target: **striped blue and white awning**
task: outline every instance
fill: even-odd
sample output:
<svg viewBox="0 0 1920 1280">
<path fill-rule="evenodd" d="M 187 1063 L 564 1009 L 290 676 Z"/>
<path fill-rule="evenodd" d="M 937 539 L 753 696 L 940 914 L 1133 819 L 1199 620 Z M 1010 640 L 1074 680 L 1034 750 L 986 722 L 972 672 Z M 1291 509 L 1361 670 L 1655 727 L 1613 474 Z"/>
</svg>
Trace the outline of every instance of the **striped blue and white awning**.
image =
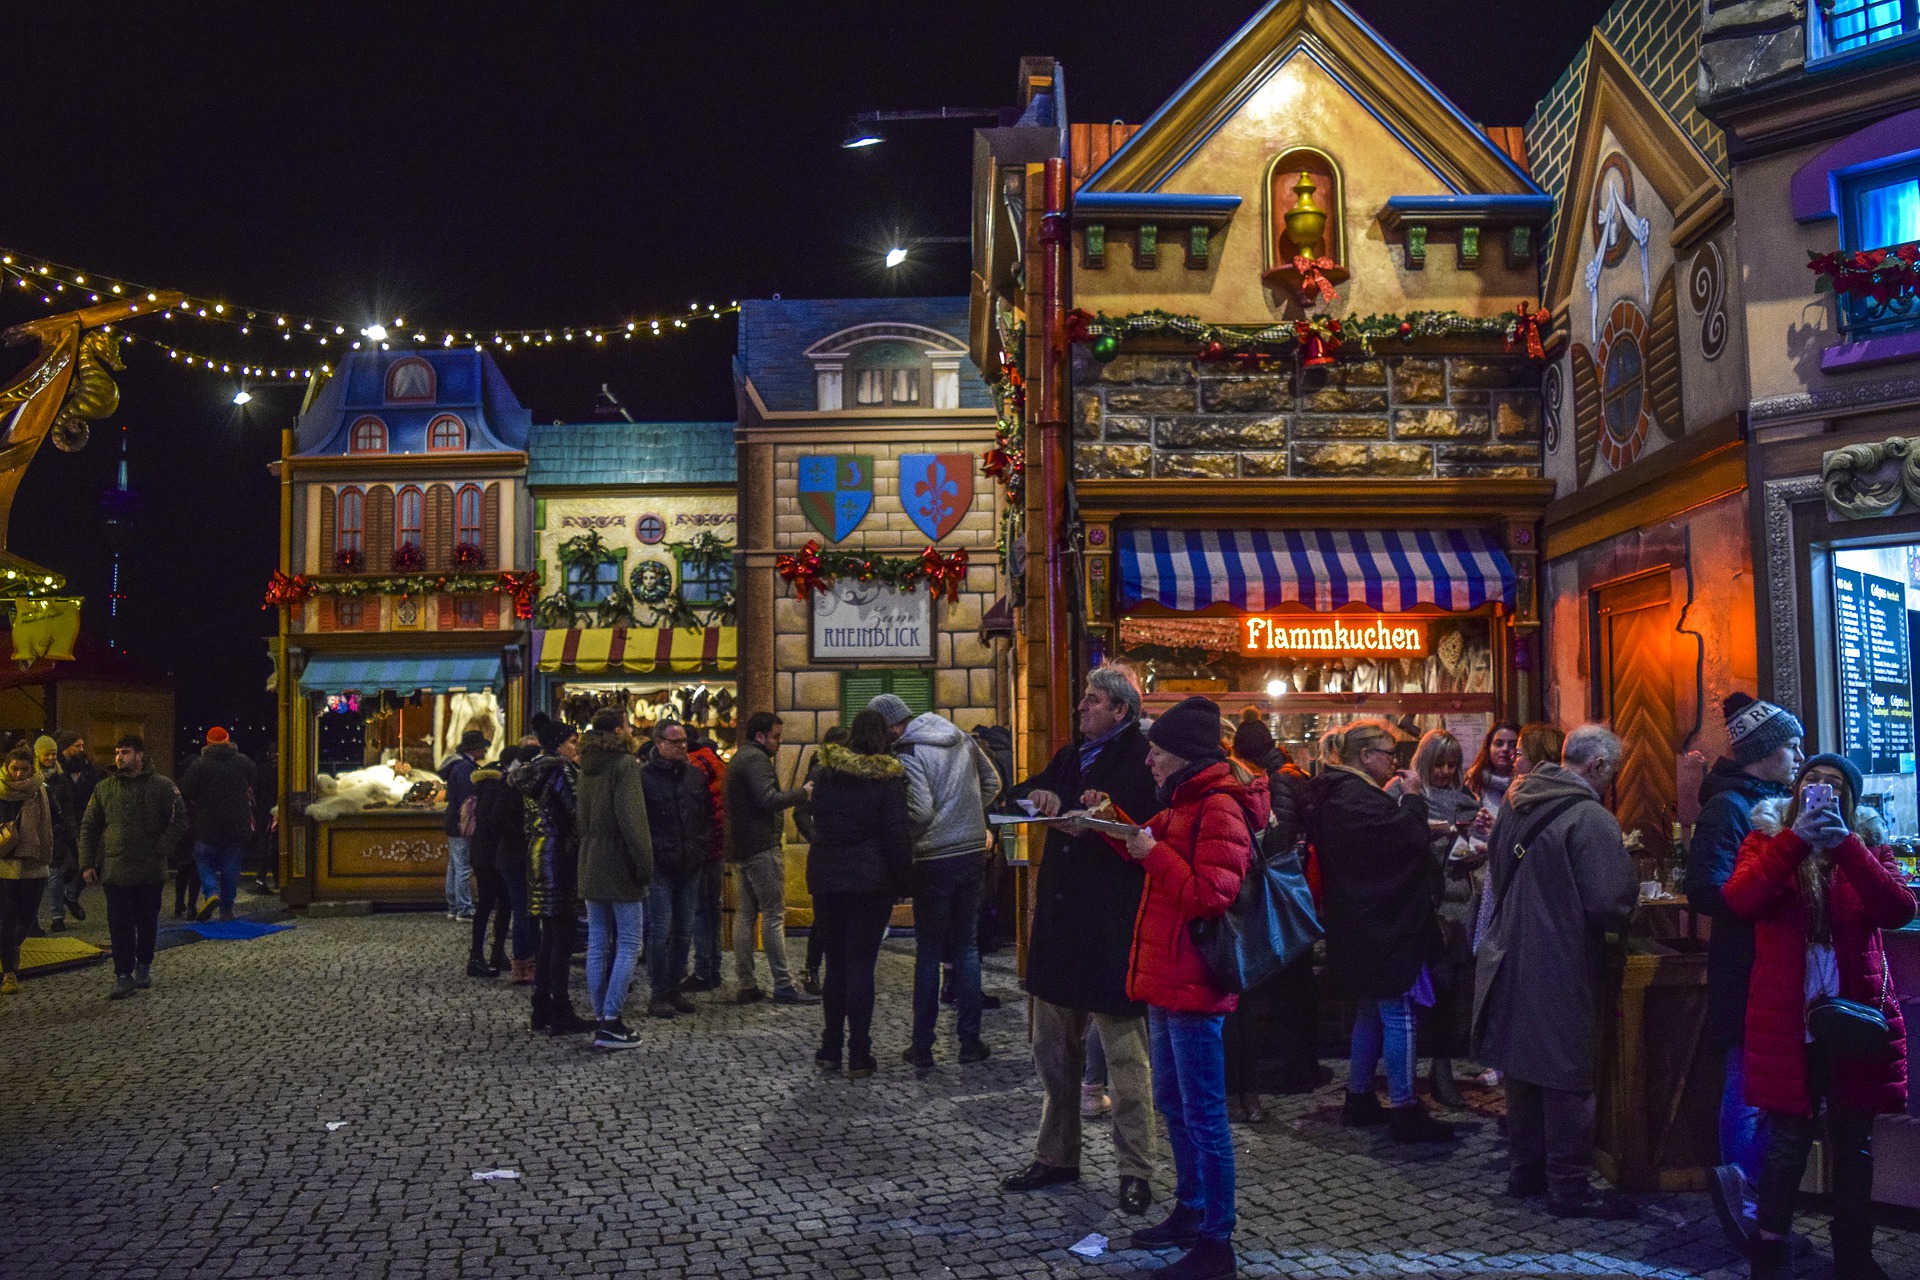
<svg viewBox="0 0 1920 1280">
<path fill-rule="evenodd" d="M 398 694 L 472 692 L 499 687 L 502 682 L 501 655 L 497 652 L 489 654 L 460 654 L 415 658 L 391 658 L 341 654 L 321 654 L 310 657 L 298 683 L 304 694 L 338 695 L 350 692 L 374 694 L 387 690 Z"/>
<path fill-rule="evenodd" d="M 1387 613 L 1424 605 L 1465 612 L 1493 601 L 1512 607 L 1516 580 L 1511 563 L 1488 534 L 1478 530 L 1178 530 L 1135 528 L 1122 530 L 1118 539 L 1120 610 L 1146 602 L 1181 611 L 1196 611 L 1218 603 L 1257 613 L 1291 602 L 1322 610 L 1360 603 Z"/>
</svg>

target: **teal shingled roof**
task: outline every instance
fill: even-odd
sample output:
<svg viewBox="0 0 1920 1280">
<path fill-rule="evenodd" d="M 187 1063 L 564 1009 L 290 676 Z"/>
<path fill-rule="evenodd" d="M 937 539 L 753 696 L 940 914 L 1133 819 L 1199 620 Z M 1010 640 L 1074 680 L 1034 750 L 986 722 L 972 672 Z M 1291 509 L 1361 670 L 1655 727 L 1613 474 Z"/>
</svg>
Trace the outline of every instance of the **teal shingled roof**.
<svg viewBox="0 0 1920 1280">
<path fill-rule="evenodd" d="M 733 422 L 633 422 L 614 420 L 572 424 L 534 425 L 529 442 L 528 485 L 534 486 L 672 484 L 734 484 L 737 476 Z"/>
</svg>

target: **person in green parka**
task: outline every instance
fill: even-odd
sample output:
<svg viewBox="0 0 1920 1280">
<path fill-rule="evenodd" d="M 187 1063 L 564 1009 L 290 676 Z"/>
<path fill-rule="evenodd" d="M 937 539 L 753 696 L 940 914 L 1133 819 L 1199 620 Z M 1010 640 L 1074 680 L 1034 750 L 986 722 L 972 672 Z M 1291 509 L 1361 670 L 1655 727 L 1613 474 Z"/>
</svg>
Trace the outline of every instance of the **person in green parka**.
<svg viewBox="0 0 1920 1280">
<path fill-rule="evenodd" d="M 186 805 L 172 779 L 151 769 L 142 736 L 126 733 L 115 744 L 115 769 L 96 785 L 81 824 L 80 843 L 85 882 L 101 884 L 106 897 L 115 983 L 109 998 L 121 1000 L 149 987 L 165 873 L 174 854 L 188 833 Z"/>
</svg>

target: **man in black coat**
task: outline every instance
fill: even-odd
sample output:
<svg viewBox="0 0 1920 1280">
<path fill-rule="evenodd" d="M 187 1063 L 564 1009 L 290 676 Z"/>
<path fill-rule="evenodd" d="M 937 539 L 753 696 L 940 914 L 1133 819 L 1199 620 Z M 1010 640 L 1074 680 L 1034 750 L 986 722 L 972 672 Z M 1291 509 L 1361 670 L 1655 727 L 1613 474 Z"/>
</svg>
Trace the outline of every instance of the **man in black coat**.
<svg viewBox="0 0 1920 1280">
<path fill-rule="evenodd" d="M 720 840 L 705 775 L 690 762 L 688 729 L 677 721 L 661 720 L 652 733 L 654 751 L 641 770 L 655 864 L 647 906 L 648 967 L 651 987 L 649 1015 L 661 1019 L 698 1009 L 681 987 L 691 944 L 702 871 Z"/>
<path fill-rule="evenodd" d="M 180 777 L 179 789 L 188 809 L 194 857 L 201 883 L 202 903 L 197 914 L 201 921 L 207 920 L 217 907 L 221 920 L 232 920 L 235 896 L 248 842 L 253 838 L 255 769 L 252 761 L 233 746 L 225 728 L 215 726 L 207 731 L 204 749 Z"/>
<path fill-rule="evenodd" d="M 1050 828 L 1037 875 L 1025 983 L 1033 1002 L 1034 1055 L 1044 1094 L 1035 1162 L 1002 1182 L 1005 1190 L 1027 1190 L 1078 1179 L 1081 1131 L 1080 1092 L 1088 1019 L 1096 1023 L 1108 1063 L 1121 1209 L 1142 1214 L 1149 1205 L 1155 1142 L 1145 1006 L 1128 999 L 1126 988 L 1134 926 L 1145 877 L 1137 862 L 1119 856 L 1101 835 Z M 1092 672 L 1078 710 L 1076 739 L 1056 754 L 1043 772 L 1010 790 L 1045 817 L 1079 808 L 1086 792 L 1103 792 L 1126 817 L 1143 822 L 1161 809 L 1147 763 L 1148 738 L 1139 725 L 1142 692 L 1131 669 L 1109 664 Z"/>
</svg>

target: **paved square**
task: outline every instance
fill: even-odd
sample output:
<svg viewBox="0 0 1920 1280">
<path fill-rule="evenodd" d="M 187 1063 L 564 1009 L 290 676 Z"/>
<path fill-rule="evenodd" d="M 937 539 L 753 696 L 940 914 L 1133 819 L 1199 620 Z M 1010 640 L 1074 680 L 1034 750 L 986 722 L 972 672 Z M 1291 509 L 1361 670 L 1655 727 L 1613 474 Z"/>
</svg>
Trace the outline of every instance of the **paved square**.
<svg viewBox="0 0 1920 1280">
<path fill-rule="evenodd" d="M 1066 1247 L 1095 1232 L 1121 1243 L 1136 1221 L 1113 1212 L 1115 1175 L 1102 1121 L 1091 1125 L 1083 1183 L 1017 1198 L 1000 1194 L 996 1179 L 1029 1159 L 1038 1098 L 1017 1001 L 985 1017 L 994 1060 L 961 1069 L 945 1022 L 934 1075 L 920 1082 L 897 1060 L 907 1021 L 908 954 L 895 942 L 883 957 L 876 1041 L 882 1072 L 864 1083 L 821 1077 L 812 1066 L 818 1010 L 719 1004 L 665 1023 L 638 1018 L 645 1047 L 615 1054 L 526 1032 L 527 991 L 465 978 L 465 927 L 434 915 L 311 920 L 260 941 L 182 946 L 159 955 L 152 992 L 110 1004 L 104 967 L 34 979 L 0 1006 L 0 1275 L 11 1277 L 540 1276 L 761 1277 L 1122 1277 L 1165 1258 L 1121 1251 L 1083 1260 Z M 1266 1125 L 1238 1129 L 1243 1276 L 1741 1275 L 1702 1195 L 1653 1197 L 1641 1223 L 1564 1223 L 1503 1197 L 1502 1147 L 1488 1119 L 1450 1154 L 1412 1152 L 1337 1126 L 1337 1085 L 1314 1097 L 1276 1100 Z M 1882 1230 L 1882 1261 L 1893 1275 L 1920 1275 L 1920 1232 Z M 472 1174 L 504 1167 L 520 1178 L 481 1182 Z M 989 968 L 989 987 L 1012 992 L 1009 974 Z M 1801 1275 L 1829 1273 L 1819 1257 Z M 1155 1185 L 1163 1209 L 1170 1175 Z"/>
</svg>

